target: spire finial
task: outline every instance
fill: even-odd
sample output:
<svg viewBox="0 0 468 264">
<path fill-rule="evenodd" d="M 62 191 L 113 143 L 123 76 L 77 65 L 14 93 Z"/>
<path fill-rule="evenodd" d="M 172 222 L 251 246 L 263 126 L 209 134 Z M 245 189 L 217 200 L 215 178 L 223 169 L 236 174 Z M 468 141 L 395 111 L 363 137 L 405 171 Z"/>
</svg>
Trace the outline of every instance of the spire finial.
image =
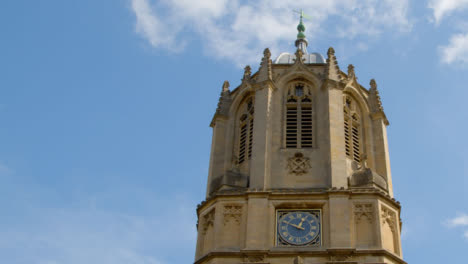
<svg viewBox="0 0 468 264">
<path fill-rule="evenodd" d="M 376 90 L 377 88 L 377 84 L 375 80 L 376 79 L 371 79 L 370 83 L 371 89 L 372 89 Z"/>
<path fill-rule="evenodd" d="M 303 18 L 308 18 L 307 15 L 305 15 L 302 9 L 299 11 L 295 10 L 294 12 L 300 14 L 300 21 L 297 27 L 298 32 L 297 37 L 295 44 L 295 45 L 297 48 L 302 50 L 303 54 L 307 54 L 307 50 L 308 42 L 304 33 L 305 31 L 305 27 L 303 23 Z"/>
<path fill-rule="evenodd" d="M 354 65 L 350 64 L 348 66 L 348 77 L 350 78 L 354 78 L 355 76 L 355 74 Z"/>
<path fill-rule="evenodd" d="M 230 86 L 229 81 L 225 80 L 227 81 L 224 81 L 222 88 L 222 92 L 229 92 L 229 88 Z"/>
<path fill-rule="evenodd" d="M 244 73 L 242 81 L 245 82 L 250 80 L 251 76 L 251 68 L 248 64 L 244 69 Z"/>
</svg>

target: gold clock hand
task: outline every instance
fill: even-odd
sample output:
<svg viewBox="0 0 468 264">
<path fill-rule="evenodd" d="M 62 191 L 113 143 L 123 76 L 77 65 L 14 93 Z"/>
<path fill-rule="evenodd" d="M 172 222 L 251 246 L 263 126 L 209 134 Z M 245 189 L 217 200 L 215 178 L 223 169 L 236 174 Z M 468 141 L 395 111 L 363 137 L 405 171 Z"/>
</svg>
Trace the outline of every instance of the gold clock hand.
<svg viewBox="0 0 468 264">
<path fill-rule="evenodd" d="M 285 223 L 299 229 L 304 230 L 304 228 L 300 226 L 294 224 L 284 221 L 283 222 Z"/>
<path fill-rule="evenodd" d="M 300 226 L 292 224 L 291 223 L 292 226 L 302 230 L 304 230 L 304 228 Z"/>
<path fill-rule="evenodd" d="M 301 227 L 303 222 L 305 221 L 305 218 L 302 218 L 301 221 L 298 226 Z"/>
</svg>

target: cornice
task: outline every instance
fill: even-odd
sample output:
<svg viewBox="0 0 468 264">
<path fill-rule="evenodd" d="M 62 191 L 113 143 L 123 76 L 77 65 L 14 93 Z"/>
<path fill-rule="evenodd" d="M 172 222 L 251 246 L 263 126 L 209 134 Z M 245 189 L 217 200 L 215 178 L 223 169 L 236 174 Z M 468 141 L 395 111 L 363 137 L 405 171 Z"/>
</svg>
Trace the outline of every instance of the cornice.
<svg viewBox="0 0 468 264">
<path fill-rule="evenodd" d="M 194 264 L 200 264 L 218 257 L 228 257 L 241 258 L 246 255 L 262 255 L 266 258 L 271 257 L 290 257 L 297 256 L 306 257 L 304 256 L 313 257 L 323 257 L 332 256 L 347 255 L 356 257 L 370 255 L 387 257 L 399 264 L 408 264 L 401 257 L 384 249 L 366 249 L 344 248 L 326 248 L 322 247 L 318 248 L 308 247 L 272 247 L 268 250 L 219 250 L 213 251 L 204 255 L 194 262 Z"/>
<path fill-rule="evenodd" d="M 270 200 L 289 199 L 287 200 L 296 199 L 304 200 L 305 197 L 327 199 L 334 196 L 345 196 L 354 197 L 374 195 L 384 200 L 391 205 L 399 210 L 401 209 L 401 205 L 399 201 L 391 197 L 386 193 L 377 189 L 372 188 L 364 189 L 357 189 L 332 188 L 328 189 L 304 189 L 300 190 L 294 189 L 280 189 L 264 190 L 246 189 L 226 191 L 212 195 L 206 200 L 197 205 L 197 215 L 200 215 L 200 212 L 214 203 L 224 198 L 228 198 L 237 197 L 246 200 L 251 197 L 262 197 Z"/>
</svg>

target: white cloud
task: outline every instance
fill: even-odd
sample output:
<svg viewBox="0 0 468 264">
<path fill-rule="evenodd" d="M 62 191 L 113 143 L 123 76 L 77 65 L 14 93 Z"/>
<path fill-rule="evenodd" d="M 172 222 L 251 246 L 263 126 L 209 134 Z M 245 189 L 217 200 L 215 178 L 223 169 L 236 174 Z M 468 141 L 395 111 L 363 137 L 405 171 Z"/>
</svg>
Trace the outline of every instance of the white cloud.
<svg viewBox="0 0 468 264">
<path fill-rule="evenodd" d="M 456 227 L 465 229 L 462 234 L 464 238 L 468 239 L 468 230 L 466 229 L 468 226 L 468 215 L 464 213 L 462 214 L 460 214 L 454 218 L 448 219 L 444 222 L 445 225 L 452 228 L 456 228 Z"/>
<path fill-rule="evenodd" d="M 153 9 L 148 0 L 132 0 L 132 9 L 136 16 L 136 32 L 143 36 L 154 47 L 160 47 L 165 48 L 169 50 L 175 51 L 179 50 L 184 47 L 182 43 L 178 44 L 175 41 L 175 36 L 165 24 L 156 15 Z"/>
<path fill-rule="evenodd" d="M 428 4 L 429 8 L 433 9 L 433 16 L 437 25 L 443 18 L 443 17 L 447 16 L 451 14 L 456 11 L 459 11 L 463 9 L 468 8 L 468 0 L 430 0 Z"/>
<path fill-rule="evenodd" d="M 439 47 L 439 50 L 441 54 L 441 59 L 443 63 L 450 64 L 455 63 L 468 64 L 468 33 L 464 34 L 456 34 L 451 37 L 448 45 Z"/>
<path fill-rule="evenodd" d="M 327 36 L 337 36 L 341 38 L 354 38 L 360 36 L 377 36 L 387 30 L 406 32 L 411 30 L 412 24 L 407 18 L 408 10 L 408 0 L 354 0 L 342 1 L 338 0 L 320 1 L 300 0 L 292 2 L 281 0 L 242 1 L 236 0 L 202 0 L 198 1 L 184 0 L 161 0 L 156 8 L 150 4 L 149 0 L 131 0 L 133 9 L 137 19 L 137 32 L 144 36 L 153 47 L 160 48 L 172 49 L 171 45 L 177 45 L 180 41 L 184 40 L 187 33 L 194 34 L 199 37 L 207 53 L 218 58 L 228 59 L 238 64 L 257 62 L 265 47 L 270 47 L 273 53 L 290 49 L 297 33 L 295 29 L 299 20 L 292 10 L 303 8 L 313 19 L 308 21 L 306 33 L 311 43 Z"/>
<path fill-rule="evenodd" d="M 446 221 L 447 225 L 451 227 L 464 226 L 468 226 L 468 215 L 466 214 L 461 214 L 456 217 L 451 219 L 449 219 Z"/>
</svg>

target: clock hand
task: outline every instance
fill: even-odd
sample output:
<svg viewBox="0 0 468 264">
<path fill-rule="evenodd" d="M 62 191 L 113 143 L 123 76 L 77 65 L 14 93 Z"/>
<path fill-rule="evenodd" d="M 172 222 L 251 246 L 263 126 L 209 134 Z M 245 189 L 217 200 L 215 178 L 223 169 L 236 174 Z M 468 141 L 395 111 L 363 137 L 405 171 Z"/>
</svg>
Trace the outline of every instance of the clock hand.
<svg viewBox="0 0 468 264">
<path fill-rule="evenodd" d="M 304 230 L 304 228 L 300 226 L 294 224 L 284 221 L 283 222 L 285 223 L 299 229 Z"/>
<path fill-rule="evenodd" d="M 305 221 L 305 218 L 302 218 L 301 221 L 298 226 L 301 227 L 303 222 Z"/>
<path fill-rule="evenodd" d="M 292 226 L 302 230 L 304 230 L 304 228 L 300 226 L 292 224 L 291 223 Z"/>
</svg>

